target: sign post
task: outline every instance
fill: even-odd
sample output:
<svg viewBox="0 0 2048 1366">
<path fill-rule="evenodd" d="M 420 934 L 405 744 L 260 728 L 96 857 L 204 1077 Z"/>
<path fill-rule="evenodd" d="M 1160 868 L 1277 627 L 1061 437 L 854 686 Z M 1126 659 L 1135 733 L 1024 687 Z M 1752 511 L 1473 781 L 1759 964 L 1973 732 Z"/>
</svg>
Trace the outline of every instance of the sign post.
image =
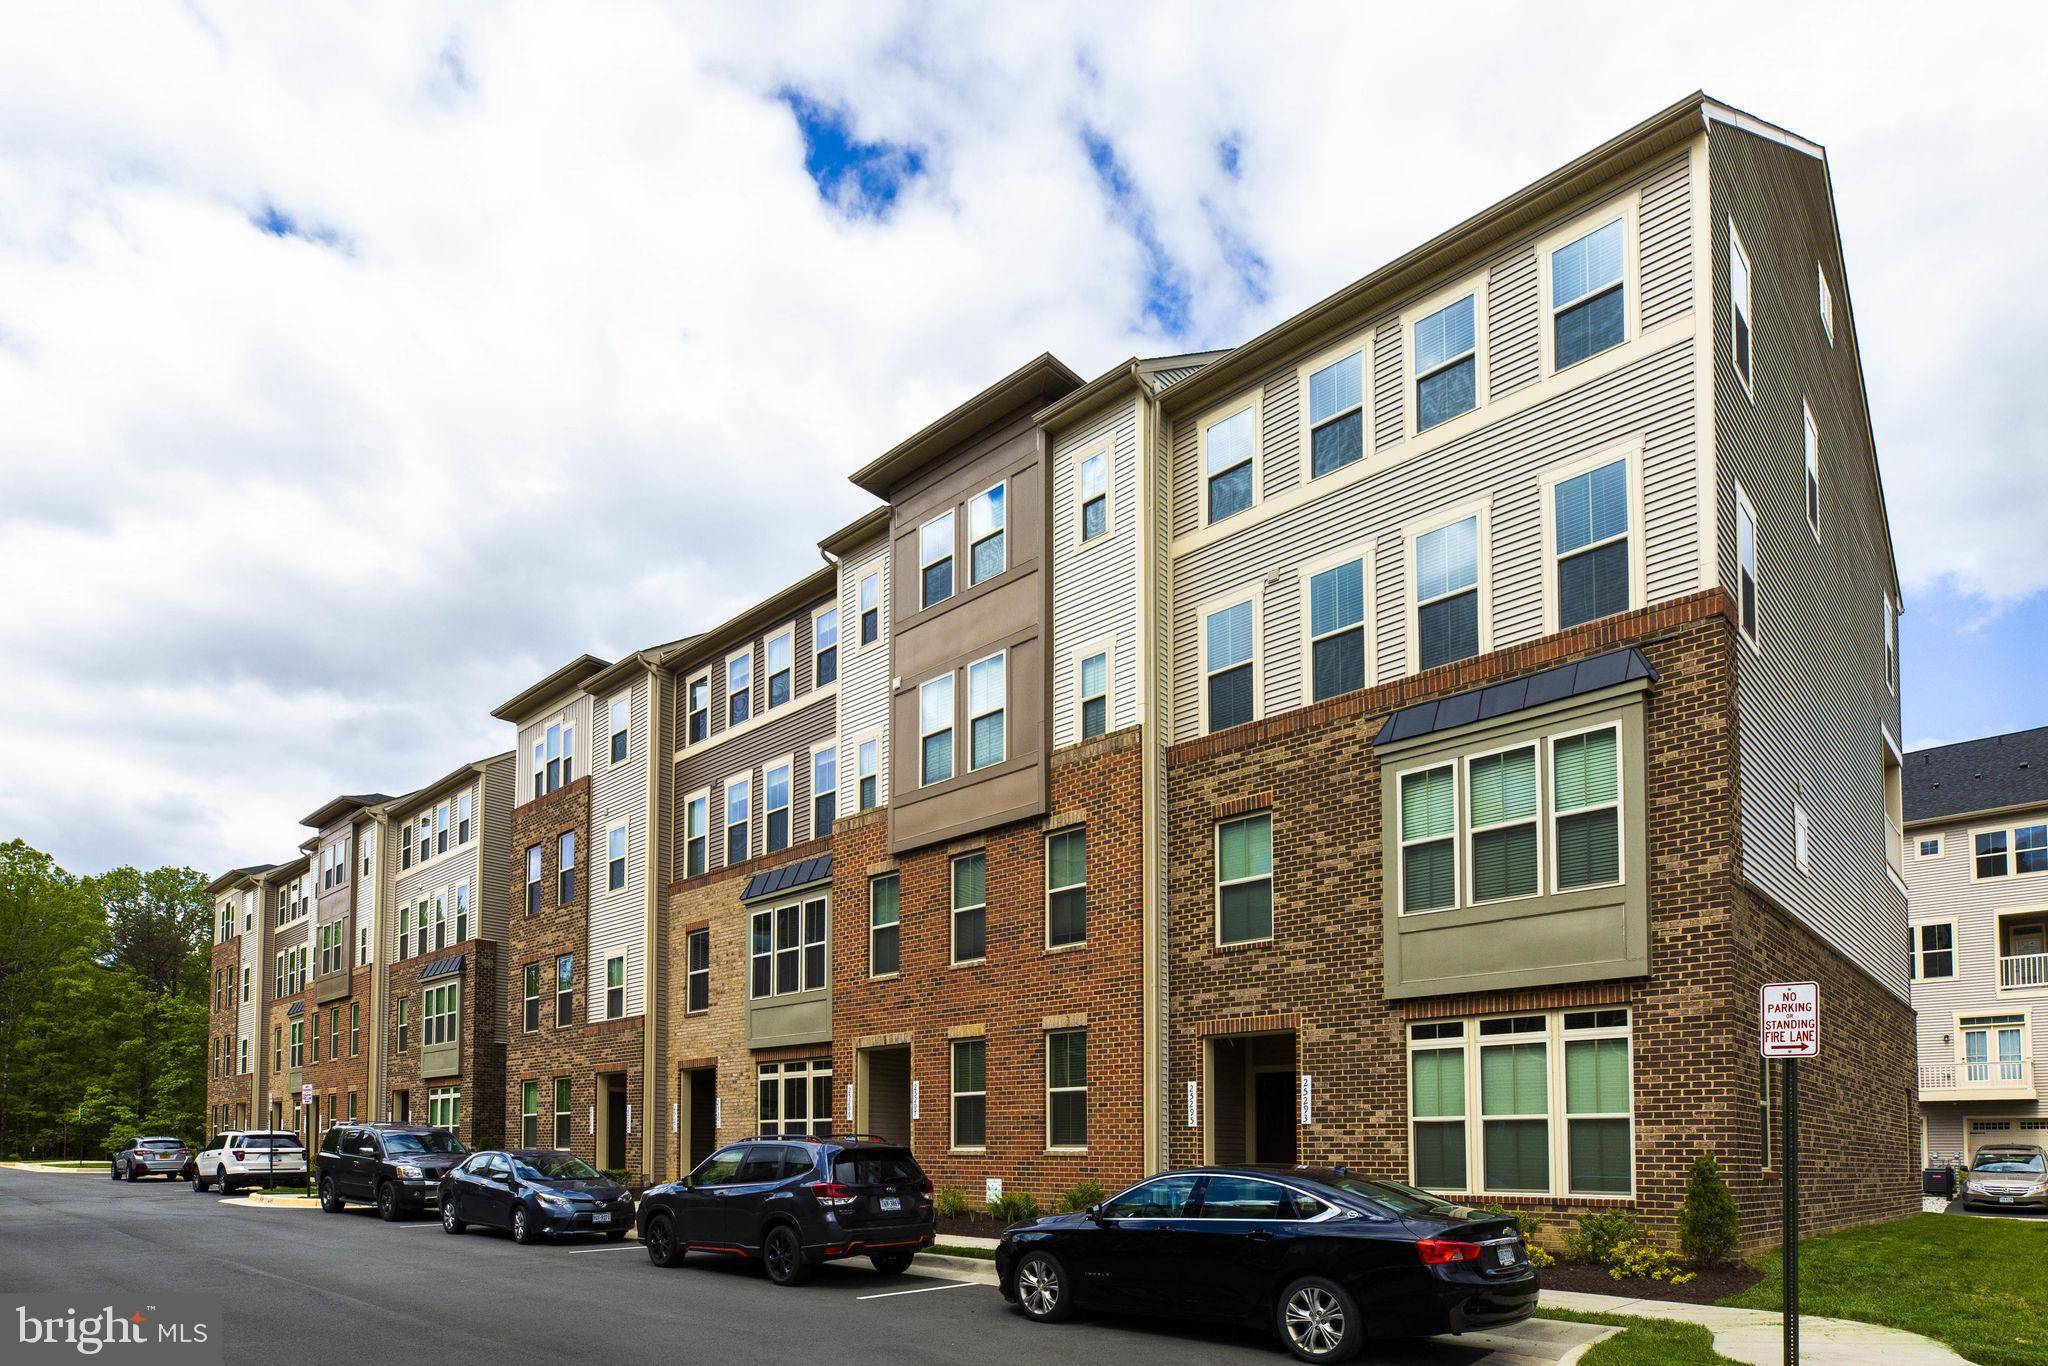
<svg viewBox="0 0 2048 1366">
<path fill-rule="evenodd" d="M 1760 1052 L 1765 1059 L 1782 1058 L 1782 1235 L 1783 1359 L 1786 1366 L 1797 1366 L 1799 1354 L 1797 1249 L 1799 1222 L 1798 1112 L 1797 1059 L 1817 1056 L 1819 1035 L 1817 983 L 1809 982 L 1765 984 L 1760 993 Z"/>
</svg>

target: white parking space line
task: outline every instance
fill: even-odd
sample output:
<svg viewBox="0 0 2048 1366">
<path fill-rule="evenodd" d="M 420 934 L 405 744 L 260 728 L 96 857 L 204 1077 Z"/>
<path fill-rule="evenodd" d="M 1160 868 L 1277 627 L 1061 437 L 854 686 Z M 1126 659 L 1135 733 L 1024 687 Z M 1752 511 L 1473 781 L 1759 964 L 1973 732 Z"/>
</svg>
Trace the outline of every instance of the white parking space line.
<svg viewBox="0 0 2048 1366">
<path fill-rule="evenodd" d="M 619 1244 L 570 1250 L 567 1255 L 583 1255 L 591 1253 L 619 1251 L 642 1251 L 640 1244 L 623 1242 Z"/>
<path fill-rule="evenodd" d="M 858 1299 L 863 1301 L 926 1293 L 974 1286 L 979 1283 L 962 1281 L 905 1290 L 858 1296 Z"/>
</svg>

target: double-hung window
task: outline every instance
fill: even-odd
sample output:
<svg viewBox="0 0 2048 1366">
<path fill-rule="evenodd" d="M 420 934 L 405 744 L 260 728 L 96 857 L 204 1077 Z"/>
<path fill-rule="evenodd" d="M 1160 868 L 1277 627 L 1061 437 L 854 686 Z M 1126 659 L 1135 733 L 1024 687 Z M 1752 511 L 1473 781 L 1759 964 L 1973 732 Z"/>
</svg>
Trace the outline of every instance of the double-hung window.
<svg viewBox="0 0 2048 1366">
<path fill-rule="evenodd" d="M 1560 891 L 1617 883 L 1621 880 L 1619 730 L 1612 725 L 1555 738 L 1551 740 L 1553 833 L 1556 889 Z"/>
<path fill-rule="evenodd" d="M 526 850 L 526 913 L 530 916 L 540 912 L 542 901 L 542 846 L 534 845 Z M 406 956 L 404 943 L 403 920 L 401 915 L 400 959 Z"/>
<path fill-rule="evenodd" d="M 472 794 L 467 790 L 458 795 L 456 806 L 457 845 L 466 845 L 470 838 L 472 814 Z M 364 872 L 370 871 L 366 854 Z"/>
<path fill-rule="evenodd" d="M 465 942 L 469 936 L 469 886 L 467 882 L 457 884 L 453 890 L 454 904 L 454 942 Z"/>
<path fill-rule="evenodd" d="M 1256 711 L 1255 601 L 1248 598 L 1209 612 L 1204 619 L 1204 699 L 1206 715 L 1205 730 L 1214 732 L 1251 721 Z"/>
<path fill-rule="evenodd" d="M 449 847 L 450 825 L 450 804 L 444 801 L 437 806 L 435 813 L 435 825 L 436 853 L 446 853 Z"/>
<path fill-rule="evenodd" d="M 1415 429 L 1419 433 L 1475 409 L 1478 404 L 1477 361 L 1477 295 L 1468 294 L 1415 321 L 1412 330 L 1415 395 Z"/>
<path fill-rule="evenodd" d="M 725 836 L 725 865 L 729 867 L 746 862 L 750 855 L 750 833 L 749 826 L 751 791 L 751 775 L 742 774 L 728 780 L 725 787 L 724 804 Z"/>
<path fill-rule="evenodd" d="M 1413 545 L 1416 612 L 1417 668 L 1425 670 L 1476 656 L 1480 650 L 1480 518 L 1475 514 L 1416 535 Z"/>
<path fill-rule="evenodd" d="M 535 1081 L 524 1081 L 521 1086 L 521 1145 L 529 1149 L 539 1146 L 539 1083 Z"/>
<path fill-rule="evenodd" d="M 756 999 L 822 989 L 827 983 L 827 903 L 822 896 L 753 912 L 750 926 L 751 992 Z"/>
<path fill-rule="evenodd" d="M 685 877 L 703 875 L 708 869 L 708 804 L 710 795 L 707 791 L 694 794 L 687 799 L 685 809 Z"/>
<path fill-rule="evenodd" d="M 431 947 L 429 935 L 431 899 L 423 897 L 415 905 L 416 947 L 418 952 L 422 954 L 429 952 Z"/>
<path fill-rule="evenodd" d="M 1752 300 L 1750 263 L 1732 220 L 1728 226 L 1730 300 L 1731 304 L 1731 362 L 1746 392 L 1754 398 L 1753 365 Z"/>
<path fill-rule="evenodd" d="M 1546 1016 L 1487 1018 L 1478 1024 L 1483 1188 L 1490 1192 L 1545 1192 L 1550 1188 L 1549 1053 Z"/>
<path fill-rule="evenodd" d="M 1918 980 L 1948 979 L 1956 976 L 1955 923 L 1948 921 L 1920 923 L 1913 927 L 1914 941 L 1914 977 Z"/>
<path fill-rule="evenodd" d="M 1212 524 L 1250 508 L 1254 502 L 1257 404 L 1253 404 L 1209 426 L 1204 431 L 1204 462 L 1207 503 L 1207 521 Z"/>
<path fill-rule="evenodd" d="M 970 665 L 968 672 L 970 754 L 969 769 L 978 769 L 1002 762 L 1007 756 L 1006 733 L 1006 655 L 999 653 Z"/>
<path fill-rule="evenodd" d="M 1813 533 L 1819 536 L 1821 516 L 1820 487 L 1820 435 L 1810 407 L 1802 405 L 1804 448 L 1804 482 L 1806 518 Z"/>
<path fill-rule="evenodd" d="M 1817 263 L 1816 268 L 1818 313 L 1828 343 L 1833 346 L 1835 339 L 1834 303 L 1831 290 L 1825 272 L 1825 268 Z"/>
<path fill-rule="evenodd" d="M 403 996 L 397 999 L 396 1010 L 395 1035 L 397 1048 L 401 1053 L 407 1051 L 409 1044 L 409 997 Z"/>
<path fill-rule="evenodd" d="M 861 577 L 858 583 L 859 643 L 862 648 L 878 643 L 880 610 L 879 573 L 871 573 Z"/>
<path fill-rule="evenodd" d="M 566 1151 L 570 1149 L 572 1142 L 572 1091 L 570 1078 L 555 1078 L 553 1086 L 554 1134 L 554 1148 Z"/>
<path fill-rule="evenodd" d="M 608 707 L 608 716 L 610 748 L 610 762 L 614 765 L 623 764 L 628 756 L 630 725 L 630 696 L 624 696 L 611 700 Z"/>
<path fill-rule="evenodd" d="M 999 484 L 970 499 L 967 505 L 970 573 L 970 585 L 982 583 L 1003 572 L 1007 566 L 1006 541 L 1006 485 Z"/>
<path fill-rule="evenodd" d="M 986 1042 L 983 1038 L 955 1039 L 951 1046 L 951 1147 L 958 1149 L 981 1149 L 986 1140 Z"/>
<path fill-rule="evenodd" d="M 766 709 L 771 710 L 789 702 L 793 695 L 793 629 L 787 629 L 767 638 L 765 646 L 765 664 L 767 675 L 767 690 Z"/>
<path fill-rule="evenodd" d="M 1467 758 L 1466 775 L 1470 811 L 1469 830 L 1470 905 L 1533 895 L 1539 891 L 1539 798 L 1536 745 L 1530 744 L 1495 753 Z"/>
<path fill-rule="evenodd" d="M 955 513 L 950 511 L 924 524 L 919 528 L 920 608 L 929 608 L 951 597 L 954 591 Z"/>
<path fill-rule="evenodd" d="M 555 1022 L 558 1027 L 571 1025 L 574 1015 L 574 954 L 561 954 L 555 958 Z"/>
<path fill-rule="evenodd" d="M 1560 630 L 1627 610 L 1630 604 L 1630 469 L 1625 456 L 1555 482 L 1551 491 L 1556 563 L 1557 624 Z"/>
<path fill-rule="evenodd" d="M 537 962 L 524 965 L 522 976 L 523 1030 L 532 1033 L 540 1028 L 541 1010 L 541 965 Z"/>
<path fill-rule="evenodd" d="M 1618 217 L 1555 250 L 1550 257 L 1550 275 L 1554 369 L 1560 370 L 1621 344 L 1627 337 L 1627 314 L 1624 279 L 1627 231 L 1624 219 Z"/>
<path fill-rule="evenodd" d="M 1085 544 L 1105 535 L 1109 528 L 1108 514 L 1109 495 L 1108 484 L 1109 451 L 1101 450 L 1084 457 L 1077 466 L 1078 540 Z"/>
<path fill-rule="evenodd" d="M 837 664 L 838 614 L 836 606 L 817 613 L 813 619 L 813 661 L 814 687 L 821 688 L 837 680 Z"/>
<path fill-rule="evenodd" d="M 1047 1147 L 1054 1149 L 1072 1150 L 1085 1148 L 1088 1140 L 1087 1037 L 1085 1029 L 1054 1031 L 1046 1036 L 1047 1056 Z"/>
<path fill-rule="evenodd" d="M 1562 1018 L 1566 1144 L 1566 1189 L 1572 1194 L 1627 1195 L 1632 1189 L 1632 1116 L 1629 1014 L 1625 1008 L 1565 1012 Z"/>
<path fill-rule="evenodd" d="M 788 847 L 791 841 L 792 766 L 790 761 L 784 760 L 766 767 L 764 778 L 765 852 L 772 854 Z"/>
<path fill-rule="evenodd" d="M 614 892 L 624 890 L 627 879 L 627 860 L 628 830 L 625 823 L 621 822 L 611 826 L 607 832 L 607 890 Z"/>
<path fill-rule="evenodd" d="M 955 964 L 978 962 L 986 957 L 986 858 L 981 852 L 953 859 L 951 865 L 951 946 L 950 961 Z"/>
<path fill-rule="evenodd" d="M 576 837 L 574 831 L 565 831 L 558 835 L 558 905 L 567 905 L 574 899 L 576 875 Z"/>
<path fill-rule="evenodd" d="M 1365 684 L 1365 587 L 1364 560 L 1349 559 L 1308 575 L 1307 592 L 1312 699 L 1318 701 L 1362 688 Z"/>
<path fill-rule="evenodd" d="M 459 1008 L 459 982 L 449 982 L 426 989 L 424 996 L 422 1043 L 428 1046 L 453 1042 L 457 1037 L 457 1015 Z"/>
<path fill-rule="evenodd" d="M 1741 632 L 1753 646 L 1757 644 L 1759 635 L 1759 593 L 1757 549 L 1757 526 L 1755 514 L 1742 490 L 1736 486 L 1737 535 L 1738 623 Z"/>
<path fill-rule="evenodd" d="M 1216 826 L 1217 942 L 1227 945 L 1273 938 L 1272 831 L 1270 814 L 1264 813 L 1221 822 Z"/>
<path fill-rule="evenodd" d="M 623 956 L 613 956 L 606 961 L 606 971 L 605 1019 L 621 1019 L 625 1013 L 625 960 Z"/>
<path fill-rule="evenodd" d="M 290 1024 L 290 1061 L 292 1069 L 298 1069 L 303 1066 L 305 1049 L 304 1038 L 304 1021 L 294 1019 Z"/>
<path fill-rule="evenodd" d="M 1467 1157 L 1465 1024 L 1461 1020 L 1414 1023 L 1409 1028 L 1409 1060 L 1411 1181 L 1425 1189 L 1458 1192 L 1468 1190 Z"/>
<path fill-rule="evenodd" d="M 1973 832 L 1973 879 L 1984 880 L 2048 872 L 2048 824 L 2032 823 L 2026 825 Z"/>
<path fill-rule="evenodd" d="M 837 751 L 835 745 L 825 745 L 813 750 L 811 757 L 812 838 L 825 838 L 831 834 L 836 819 L 836 793 Z"/>
<path fill-rule="evenodd" d="M 751 714 L 751 685 L 753 656 L 751 646 L 730 656 L 726 659 L 728 726 L 736 726 L 748 720 Z"/>
<path fill-rule="evenodd" d="M 860 741 L 857 752 L 858 782 L 857 802 L 859 810 L 864 811 L 875 808 L 879 803 L 878 787 L 879 779 L 879 742 L 876 738 Z"/>
<path fill-rule="evenodd" d="M 429 811 L 420 816 L 417 829 L 418 849 L 418 860 L 423 863 L 433 855 L 432 815 Z"/>
<path fill-rule="evenodd" d="M 1047 946 L 1055 948 L 1085 942 L 1087 931 L 1087 868 L 1085 827 L 1075 827 L 1051 833 L 1046 842 L 1047 892 Z"/>
<path fill-rule="evenodd" d="M 1082 741 L 1094 739 L 1106 733 L 1108 720 L 1108 651 L 1102 650 L 1091 653 L 1079 661 L 1078 676 L 1079 730 Z"/>
<path fill-rule="evenodd" d="M 951 673 L 926 681 L 919 688 L 920 785 L 929 785 L 951 779 L 954 769 L 954 677 Z"/>
<path fill-rule="evenodd" d="M 1403 913 L 1447 909 L 1455 904 L 1457 879 L 1457 825 L 1456 768 L 1448 764 L 1402 774 L 1399 786 L 1400 906 Z"/>
<path fill-rule="evenodd" d="M 711 966 L 710 932 L 706 927 L 688 932 L 687 941 L 686 1012 L 697 1013 L 707 1010 L 710 1004 Z"/>
<path fill-rule="evenodd" d="M 434 947 L 437 952 L 447 946 L 447 895 L 445 890 L 436 892 L 433 898 Z"/>
<path fill-rule="evenodd" d="M 900 969 L 900 883 L 898 874 L 892 873 L 870 880 L 870 977 L 894 976 Z"/>
<path fill-rule="evenodd" d="M 1355 350 L 1310 372 L 1307 377 L 1310 477 L 1318 477 L 1357 462 L 1364 455 L 1364 378 L 1362 349 Z"/>
<path fill-rule="evenodd" d="M 429 1090 L 428 1098 L 428 1123 L 433 1126 L 453 1129 L 459 1127 L 460 1101 L 460 1087 L 436 1087 Z"/>
<path fill-rule="evenodd" d="M 686 743 L 691 744 L 701 743 L 708 738 L 710 699 L 710 680 L 708 675 L 701 675 L 690 680 L 687 685 Z"/>
</svg>

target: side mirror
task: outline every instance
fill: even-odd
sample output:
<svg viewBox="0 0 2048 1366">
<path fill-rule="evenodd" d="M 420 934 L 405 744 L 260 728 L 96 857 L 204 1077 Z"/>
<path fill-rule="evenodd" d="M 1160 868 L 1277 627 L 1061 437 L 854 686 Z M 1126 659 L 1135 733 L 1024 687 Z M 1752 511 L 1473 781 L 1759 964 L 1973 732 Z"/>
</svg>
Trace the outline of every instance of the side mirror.
<svg viewBox="0 0 2048 1366">
<path fill-rule="evenodd" d="M 1099 1204 L 1095 1204 L 1088 1207 L 1085 1211 L 1086 1216 L 1092 1221 L 1099 1224 L 1104 1221 L 1103 1207 Z"/>
</svg>

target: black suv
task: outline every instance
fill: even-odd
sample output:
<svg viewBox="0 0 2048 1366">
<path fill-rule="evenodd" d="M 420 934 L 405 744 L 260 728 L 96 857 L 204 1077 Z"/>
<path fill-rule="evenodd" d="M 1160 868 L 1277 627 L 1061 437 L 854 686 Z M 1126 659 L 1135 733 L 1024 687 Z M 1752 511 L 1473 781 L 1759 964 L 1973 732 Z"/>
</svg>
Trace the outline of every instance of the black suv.
<svg viewBox="0 0 2048 1366">
<path fill-rule="evenodd" d="M 327 1130 L 317 1156 L 318 1171 L 317 1190 L 323 1211 L 338 1213 L 351 1201 L 374 1202 L 381 1217 L 387 1220 L 437 1204 L 441 1178 L 470 1152 L 450 1129 L 407 1124 L 359 1123 L 336 1125 Z"/>
<path fill-rule="evenodd" d="M 905 1271 L 916 1252 L 934 1241 L 935 1221 L 930 1182 L 908 1149 L 865 1134 L 826 1137 L 757 1136 L 721 1148 L 683 1179 L 647 1190 L 636 1215 L 637 1233 L 654 1265 L 673 1268 L 691 1251 L 760 1258 L 770 1280 L 779 1285 L 796 1284 L 822 1261 L 865 1255 L 885 1275 Z"/>
</svg>

